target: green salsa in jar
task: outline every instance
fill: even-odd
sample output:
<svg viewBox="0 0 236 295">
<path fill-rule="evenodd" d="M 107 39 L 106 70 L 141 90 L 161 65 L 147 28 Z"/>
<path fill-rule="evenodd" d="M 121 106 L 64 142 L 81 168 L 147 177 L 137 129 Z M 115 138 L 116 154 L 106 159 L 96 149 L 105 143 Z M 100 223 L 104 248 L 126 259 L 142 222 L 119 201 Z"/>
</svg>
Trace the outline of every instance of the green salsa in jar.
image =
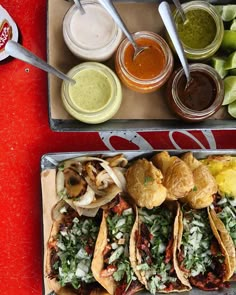
<svg viewBox="0 0 236 295">
<path fill-rule="evenodd" d="M 195 60 L 203 60 L 208 58 L 212 56 L 219 48 L 221 44 L 223 38 L 224 30 L 223 22 L 215 7 L 207 2 L 205 1 L 191 1 L 181 5 L 184 11 L 186 16 L 186 20 L 184 23 L 177 9 L 174 13 L 174 18 L 179 36 L 182 42 L 185 53 L 188 59 Z"/>
<path fill-rule="evenodd" d="M 199 49 L 204 48 L 211 44 L 215 38 L 217 29 L 216 27 L 216 23 L 212 16 L 206 11 L 202 9 L 196 9 L 187 11 L 186 15 L 187 21 L 183 23 L 182 19 L 178 17 L 177 23 L 177 27 L 179 35 L 183 43 L 187 46 L 194 49 Z"/>
</svg>

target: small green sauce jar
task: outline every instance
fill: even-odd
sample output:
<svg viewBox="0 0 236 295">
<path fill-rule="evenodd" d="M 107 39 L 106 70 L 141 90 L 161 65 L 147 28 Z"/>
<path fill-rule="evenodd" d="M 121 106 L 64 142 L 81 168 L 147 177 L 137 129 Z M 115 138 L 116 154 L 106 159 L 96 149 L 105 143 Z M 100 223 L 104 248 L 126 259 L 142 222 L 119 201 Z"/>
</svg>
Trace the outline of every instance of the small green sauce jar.
<svg viewBox="0 0 236 295">
<path fill-rule="evenodd" d="M 69 114 L 79 121 L 90 124 L 96 124 L 104 122 L 112 118 L 116 114 L 120 107 L 122 100 L 122 90 L 120 81 L 113 71 L 102 63 L 94 62 L 84 62 L 70 69 L 67 75 L 77 82 L 74 84 L 64 80 L 61 89 L 62 101 L 66 110 L 67 110 Z"/>
<path fill-rule="evenodd" d="M 223 38 L 224 30 L 223 22 L 220 15 L 217 11 L 214 6 L 205 1 L 191 1 L 187 3 L 181 5 L 186 15 L 187 21 L 183 23 L 182 19 L 178 11 L 176 9 L 173 15 L 179 36 L 182 42 L 184 50 L 188 59 L 195 60 L 203 60 L 208 58 L 212 56 L 219 48 L 221 44 Z"/>
</svg>

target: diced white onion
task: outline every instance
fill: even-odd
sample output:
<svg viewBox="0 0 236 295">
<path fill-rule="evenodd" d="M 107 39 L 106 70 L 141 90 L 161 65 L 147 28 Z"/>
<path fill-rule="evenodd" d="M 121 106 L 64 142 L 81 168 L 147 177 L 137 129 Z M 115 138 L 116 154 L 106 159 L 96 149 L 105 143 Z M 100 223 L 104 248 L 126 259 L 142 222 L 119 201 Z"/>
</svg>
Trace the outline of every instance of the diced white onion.
<svg viewBox="0 0 236 295">
<path fill-rule="evenodd" d="M 158 249 L 158 253 L 161 254 L 165 252 L 166 248 L 164 244 L 162 243 L 160 243 Z"/>
<path fill-rule="evenodd" d="M 111 246 L 112 249 L 114 250 L 118 248 L 118 244 L 116 243 L 112 243 Z"/>
<path fill-rule="evenodd" d="M 229 204 L 230 202 L 231 206 L 236 207 L 236 199 L 231 200 L 230 198 L 229 200 Z"/>
<path fill-rule="evenodd" d="M 122 238 L 123 234 L 122 232 L 119 232 L 115 235 L 116 239 L 120 240 L 118 239 Z"/>
<path fill-rule="evenodd" d="M 221 200 L 217 202 L 217 205 L 221 205 L 227 202 L 227 199 L 226 198 L 222 198 Z"/>
<path fill-rule="evenodd" d="M 67 208 L 64 206 L 59 210 L 61 214 L 66 213 L 67 212 Z"/>
<path fill-rule="evenodd" d="M 133 209 L 131 208 L 127 208 L 129 209 L 125 209 L 122 214 L 124 216 L 132 215 L 133 213 Z"/>
<path fill-rule="evenodd" d="M 116 224 L 116 228 L 121 227 L 126 223 L 126 218 L 121 218 L 121 220 L 120 218 Z"/>
<path fill-rule="evenodd" d="M 63 251 L 67 250 L 66 249 L 65 245 L 62 243 L 58 241 L 57 243 L 57 247 Z"/>
<path fill-rule="evenodd" d="M 81 278 L 82 278 L 86 275 L 85 271 L 81 270 L 83 269 L 77 268 L 76 273 L 75 272 L 76 277 Z"/>
<path fill-rule="evenodd" d="M 195 220 L 193 220 L 192 223 L 193 224 L 200 227 L 204 227 L 205 226 L 202 222 Z"/>
</svg>

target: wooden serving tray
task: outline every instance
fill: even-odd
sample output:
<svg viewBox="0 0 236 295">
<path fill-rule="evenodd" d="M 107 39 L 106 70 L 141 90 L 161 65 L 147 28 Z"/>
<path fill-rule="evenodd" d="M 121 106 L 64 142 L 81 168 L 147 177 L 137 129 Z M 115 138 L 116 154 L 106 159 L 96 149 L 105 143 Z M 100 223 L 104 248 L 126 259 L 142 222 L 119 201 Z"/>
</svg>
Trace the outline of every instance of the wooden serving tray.
<svg viewBox="0 0 236 295">
<path fill-rule="evenodd" d="M 133 130 L 140 130 L 144 131 L 152 130 L 189 129 L 220 129 L 224 128 L 229 129 L 235 128 L 235 121 L 227 114 L 227 107 L 223 107 L 210 119 L 201 123 L 187 124 L 176 118 L 169 109 L 167 104 L 164 85 L 160 90 L 153 93 L 145 94 L 137 93 L 122 85 L 123 95 L 123 100 L 120 109 L 113 119 L 101 124 L 91 125 L 82 123 L 72 118 L 64 108 L 61 98 L 61 80 L 49 74 L 48 79 L 48 87 L 49 119 L 51 129 L 57 131 L 96 131 Z M 47 57 L 48 63 L 65 73 L 69 71 L 74 66 L 82 62 L 69 51 L 64 41 L 62 31 L 62 24 L 65 13 L 71 7 L 72 3 L 64 0 L 48 0 L 48 20 L 47 27 L 48 31 L 47 46 Z M 115 4 L 122 18 L 131 32 L 143 31 L 146 30 L 155 32 L 161 35 L 165 38 L 165 30 L 160 16 L 158 12 L 158 4 L 152 0 L 146 1 L 116 1 Z M 114 56 L 111 59 L 104 63 L 114 70 Z M 227 1 L 212 1 L 218 4 L 225 4 Z M 179 59 L 175 57 L 177 64 Z"/>
</svg>

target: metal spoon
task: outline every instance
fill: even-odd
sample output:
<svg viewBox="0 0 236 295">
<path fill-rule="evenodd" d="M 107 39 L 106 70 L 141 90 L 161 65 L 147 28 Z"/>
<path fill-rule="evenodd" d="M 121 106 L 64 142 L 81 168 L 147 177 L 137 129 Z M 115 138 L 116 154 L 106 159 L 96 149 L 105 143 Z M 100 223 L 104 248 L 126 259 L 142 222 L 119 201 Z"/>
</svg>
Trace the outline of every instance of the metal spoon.
<svg viewBox="0 0 236 295">
<path fill-rule="evenodd" d="M 176 7 L 179 12 L 183 22 L 184 24 L 187 20 L 185 13 L 180 2 L 178 1 L 180 0 L 173 0 L 174 3 Z"/>
<path fill-rule="evenodd" d="M 75 5 L 76 5 L 79 10 L 81 14 L 81 15 L 85 14 L 85 11 L 80 1 L 81 0 L 74 0 Z"/>
<path fill-rule="evenodd" d="M 49 73 L 53 74 L 61 79 L 65 80 L 71 83 L 76 83 L 76 81 L 72 79 L 60 71 L 50 65 L 43 60 L 41 59 L 25 48 L 18 43 L 12 40 L 9 40 L 6 45 L 5 48 L 6 52 L 11 56 L 26 62 Z"/>
<path fill-rule="evenodd" d="M 108 11 L 114 20 L 126 36 L 134 48 L 135 52 L 134 53 L 133 59 L 135 59 L 137 56 L 139 54 L 146 49 L 148 49 L 148 47 L 144 47 L 138 46 L 134 39 L 132 35 L 127 28 L 125 24 L 121 18 L 118 12 L 113 4 L 111 0 L 99 0 L 100 4 Z"/>
<path fill-rule="evenodd" d="M 187 81 L 187 83 L 185 89 L 189 86 L 191 79 L 189 67 L 185 53 L 181 42 L 179 38 L 176 26 L 172 16 L 171 10 L 169 4 L 165 1 L 160 3 L 158 10 L 160 15 L 169 35 L 177 53 L 183 68 Z"/>
</svg>

